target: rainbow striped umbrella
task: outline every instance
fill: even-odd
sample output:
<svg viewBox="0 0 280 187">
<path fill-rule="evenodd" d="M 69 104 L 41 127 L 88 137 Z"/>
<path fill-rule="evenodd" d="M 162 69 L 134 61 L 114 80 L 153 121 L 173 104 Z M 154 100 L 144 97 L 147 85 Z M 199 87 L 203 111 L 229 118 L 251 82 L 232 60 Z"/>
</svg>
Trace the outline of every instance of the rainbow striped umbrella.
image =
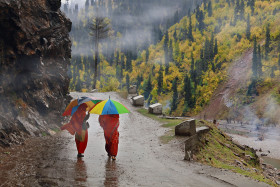
<svg viewBox="0 0 280 187">
<path fill-rule="evenodd" d="M 100 102 L 94 106 L 90 112 L 92 114 L 106 115 L 117 114 L 121 114 L 130 113 L 130 111 L 122 104 L 116 101 L 109 99 Z"/>
<path fill-rule="evenodd" d="M 86 110 L 88 111 L 92 109 L 96 104 L 102 101 L 102 100 L 90 97 L 83 97 L 76 99 L 71 102 L 67 107 L 65 110 L 65 112 L 61 115 L 66 116 L 71 116 L 76 112 L 78 108 L 81 104 L 86 103 L 88 107 L 87 108 Z"/>
</svg>

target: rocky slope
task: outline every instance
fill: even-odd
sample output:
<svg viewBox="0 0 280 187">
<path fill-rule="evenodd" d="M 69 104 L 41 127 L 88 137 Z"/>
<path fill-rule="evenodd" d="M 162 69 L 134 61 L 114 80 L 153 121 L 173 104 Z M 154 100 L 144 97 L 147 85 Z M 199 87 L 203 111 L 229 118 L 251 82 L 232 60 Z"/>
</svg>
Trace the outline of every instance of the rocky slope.
<svg viewBox="0 0 280 187">
<path fill-rule="evenodd" d="M 50 129 L 55 129 L 61 122 L 61 112 L 65 105 L 68 95 L 68 91 L 69 79 L 67 75 L 67 71 L 71 54 L 71 42 L 69 37 L 69 33 L 71 29 L 71 22 L 60 10 L 61 0 L 0 0 L 0 146 L 7 146 L 13 143 L 20 143 L 26 136 L 33 135 L 39 136 L 46 133 L 51 133 Z"/>
</svg>

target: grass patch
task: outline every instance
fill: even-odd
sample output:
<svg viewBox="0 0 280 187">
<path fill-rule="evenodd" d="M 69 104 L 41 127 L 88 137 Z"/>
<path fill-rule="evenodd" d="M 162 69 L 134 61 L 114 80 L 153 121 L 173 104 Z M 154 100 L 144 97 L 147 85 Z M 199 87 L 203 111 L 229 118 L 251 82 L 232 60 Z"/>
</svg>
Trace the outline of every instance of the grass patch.
<svg viewBox="0 0 280 187">
<path fill-rule="evenodd" d="M 206 121 L 204 121 L 207 126 L 211 127 L 211 131 L 205 135 L 199 140 L 200 144 L 197 151 L 194 156 L 196 161 L 218 168 L 226 169 L 249 177 L 256 180 L 264 182 L 271 185 L 277 185 L 273 181 L 267 178 L 262 174 L 262 170 L 259 164 L 259 160 L 257 156 L 249 147 L 245 147 L 245 151 L 232 142 L 229 137 L 220 130 L 213 124 Z M 240 165 L 235 162 L 239 161 Z M 257 169 L 257 171 L 254 170 Z"/>
<path fill-rule="evenodd" d="M 48 135 L 47 134 L 46 132 L 42 132 L 41 134 L 43 137 Z"/>
</svg>

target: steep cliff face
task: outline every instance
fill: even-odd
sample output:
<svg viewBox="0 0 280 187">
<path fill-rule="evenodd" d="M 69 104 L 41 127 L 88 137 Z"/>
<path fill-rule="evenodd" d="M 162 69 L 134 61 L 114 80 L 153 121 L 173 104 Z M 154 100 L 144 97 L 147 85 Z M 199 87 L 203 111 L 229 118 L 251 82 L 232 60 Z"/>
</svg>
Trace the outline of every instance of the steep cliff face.
<svg viewBox="0 0 280 187">
<path fill-rule="evenodd" d="M 0 146 L 7 146 L 13 142 L 17 143 L 29 135 L 34 135 L 39 136 L 44 132 L 48 133 L 50 129 L 57 128 L 61 123 L 61 113 L 67 101 L 69 80 L 67 75 L 67 71 L 71 55 L 71 42 L 69 37 L 69 33 L 71 29 L 71 22 L 59 9 L 61 5 L 61 0 L 0 0 Z"/>
</svg>

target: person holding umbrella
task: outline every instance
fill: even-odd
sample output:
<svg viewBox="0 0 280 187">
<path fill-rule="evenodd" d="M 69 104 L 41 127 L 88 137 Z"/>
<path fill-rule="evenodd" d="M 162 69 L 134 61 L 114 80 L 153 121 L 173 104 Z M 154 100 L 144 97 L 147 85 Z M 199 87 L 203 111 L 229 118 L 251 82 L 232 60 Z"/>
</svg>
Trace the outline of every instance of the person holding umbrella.
<svg viewBox="0 0 280 187">
<path fill-rule="evenodd" d="M 119 124 L 119 114 L 130 113 L 128 109 L 125 106 L 118 102 L 110 99 L 109 99 L 96 104 L 96 105 L 90 112 L 90 113 L 99 114 L 99 122 L 104 131 L 104 135 L 106 143 L 105 144 L 105 149 L 108 154 L 108 156 L 112 158 L 112 160 L 116 160 L 117 152 L 118 154 L 119 134 L 118 130 Z"/>
<path fill-rule="evenodd" d="M 67 130 L 71 135 L 75 135 L 75 140 L 78 153 L 77 157 L 84 157 L 84 152 L 87 146 L 88 136 L 88 123 L 85 121 L 87 121 L 89 117 L 89 113 L 87 114 L 86 115 L 86 110 L 88 106 L 84 103 L 78 107 L 76 112 L 73 115 L 69 123 L 66 124 L 61 127 L 61 130 Z"/>
<path fill-rule="evenodd" d="M 112 160 L 116 160 L 116 157 L 118 152 L 119 134 L 118 130 L 119 124 L 119 115 L 117 114 L 113 114 L 115 115 L 100 115 L 99 118 L 99 122 L 104 131 L 104 135 L 106 143 L 105 145 L 105 149 L 108 154 L 109 157 L 112 157 Z"/>
<path fill-rule="evenodd" d="M 63 112 L 63 116 L 72 116 L 72 117 L 69 123 L 62 126 L 60 130 L 68 130 L 71 135 L 75 135 L 75 140 L 78 153 L 77 157 L 84 157 L 84 152 L 87 146 L 88 138 L 88 131 L 89 125 L 87 121 L 89 119 L 90 113 L 86 114 L 86 111 L 88 111 L 94 106 L 98 103 L 102 101 L 102 100 L 97 99 L 88 97 L 81 97 L 80 99 L 76 99 L 71 102 L 67 107 L 64 113 Z"/>
</svg>

